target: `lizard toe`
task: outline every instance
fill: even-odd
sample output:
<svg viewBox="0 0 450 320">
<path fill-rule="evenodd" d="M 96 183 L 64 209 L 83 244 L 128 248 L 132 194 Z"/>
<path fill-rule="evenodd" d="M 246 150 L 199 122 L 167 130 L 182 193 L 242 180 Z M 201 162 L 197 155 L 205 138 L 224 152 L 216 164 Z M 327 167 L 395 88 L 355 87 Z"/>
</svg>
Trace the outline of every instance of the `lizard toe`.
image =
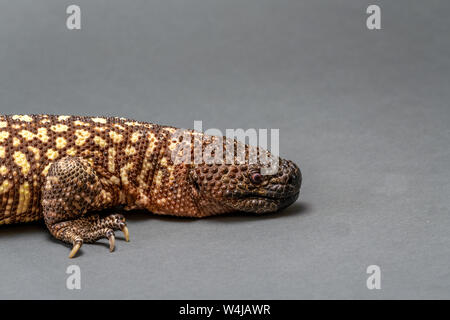
<svg viewBox="0 0 450 320">
<path fill-rule="evenodd" d="M 84 241 L 78 238 L 73 243 L 73 247 L 69 255 L 69 258 L 73 258 L 77 253 L 81 247 Z"/>
</svg>

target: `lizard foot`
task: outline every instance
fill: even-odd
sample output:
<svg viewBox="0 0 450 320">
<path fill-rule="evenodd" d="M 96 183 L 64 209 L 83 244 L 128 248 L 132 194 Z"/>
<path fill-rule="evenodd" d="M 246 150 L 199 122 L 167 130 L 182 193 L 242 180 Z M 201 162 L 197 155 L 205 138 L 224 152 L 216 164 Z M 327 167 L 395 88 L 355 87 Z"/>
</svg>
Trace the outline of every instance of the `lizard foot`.
<svg viewBox="0 0 450 320">
<path fill-rule="evenodd" d="M 73 220 L 61 222 L 48 226 L 51 232 L 56 238 L 68 243 L 72 243 L 73 247 L 69 255 L 69 259 L 75 257 L 83 243 L 93 243 L 102 238 L 107 238 L 109 242 L 109 248 L 110 252 L 113 252 L 115 248 L 115 236 L 114 231 L 121 230 L 124 234 L 126 241 L 129 241 L 129 234 L 124 217 L 118 214 L 115 214 L 102 218 L 97 215 L 87 217 L 83 217 Z"/>
<path fill-rule="evenodd" d="M 114 231 L 121 230 L 124 234 L 125 240 L 129 242 L 129 233 L 124 217 L 120 214 L 114 214 L 104 217 L 94 215 L 86 216 L 87 212 L 109 207 L 113 205 L 111 194 L 114 190 L 102 184 L 97 173 L 88 161 L 80 158 L 67 157 L 53 163 L 50 167 L 44 184 L 42 188 L 42 204 L 45 223 L 53 236 L 58 239 L 73 245 L 69 258 L 74 257 L 84 243 L 91 243 L 106 237 L 109 241 L 109 248 L 111 252 L 115 250 L 115 238 Z"/>
</svg>

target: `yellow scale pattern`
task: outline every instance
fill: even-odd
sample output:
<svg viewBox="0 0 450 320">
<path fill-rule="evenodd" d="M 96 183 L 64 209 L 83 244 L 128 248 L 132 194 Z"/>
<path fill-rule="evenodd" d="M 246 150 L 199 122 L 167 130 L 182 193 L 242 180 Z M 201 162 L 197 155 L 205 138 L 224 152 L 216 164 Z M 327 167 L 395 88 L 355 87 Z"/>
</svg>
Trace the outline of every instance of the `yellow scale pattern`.
<svg viewBox="0 0 450 320">
<path fill-rule="evenodd" d="M 116 186 L 114 194 L 104 192 L 104 197 L 110 197 L 111 203 L 129 205 L 129 210 L 138 207 L 147 209 L 157 213 L 168 213 L 175 214 L 183 212 L 190 212 L 195 216 L 196 208 L 194 203 L 189 202 L 187 195 L 190 191 L 181 189 L 176 193 L 170 193 L 173 183 L 183 183 L 183 169 L 178 173 L 178 182 L 174 172 L 175 168 L 170 160 L 170 152 L 175 142 L 167 138 L 175 129 L 121 118 L 37 115 L 14 115 L 12 116 L 0 116 L 0 225 L 34 221 L 42 218 L 41 192 L 48 172 L 53 163 L 66 157 L 79 157 L 85 159 L 101 177 L 101 182 Z"/>
</svg>

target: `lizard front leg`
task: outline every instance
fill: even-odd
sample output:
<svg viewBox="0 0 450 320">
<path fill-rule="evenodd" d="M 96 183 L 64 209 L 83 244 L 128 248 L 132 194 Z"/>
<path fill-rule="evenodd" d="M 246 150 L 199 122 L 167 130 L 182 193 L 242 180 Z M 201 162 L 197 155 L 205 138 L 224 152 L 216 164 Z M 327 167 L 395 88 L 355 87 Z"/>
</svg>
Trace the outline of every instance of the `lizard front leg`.
<svg viewBox="0 0 450 320">
<path fill-rule="evenodd" d="M 111 206 L 112 200 L 102 185 L 95 171 L 87 161 L 81 158 L 66 157 L 52 164 L 49 170 L 42 192 L 42 208 L 45 222 L 51 234 L 58 239 L 74 245 L 68 258 L 73 258 L 84 242 L 91 243 L 103 238 L 108 238 L 110 243 L 110 251 L 114 251 L 115 241 L 114 230 L 123 230 L 127 242 L 129 239 L 128 230 L 123 216 L 119 214 L 113 214 L 103 218 L 97 215 L 87 216 L 88 211 L 103 209 Z"/>
</svg>

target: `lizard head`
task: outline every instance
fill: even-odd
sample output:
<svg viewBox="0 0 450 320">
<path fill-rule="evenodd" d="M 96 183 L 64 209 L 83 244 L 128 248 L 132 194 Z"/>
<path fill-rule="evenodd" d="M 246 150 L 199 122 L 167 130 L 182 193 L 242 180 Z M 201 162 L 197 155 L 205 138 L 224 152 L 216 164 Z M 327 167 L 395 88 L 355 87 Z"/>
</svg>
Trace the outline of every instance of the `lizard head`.
<svg viewBox="0 0 450 320">
<path fill-rule="evenodd" d="M 180 129 L 171 137 L 166 153 L 158 165 L 158 171 L 156 175 L 149 195 L 141 197 L 152 201 L 141 201 L 140 205 L 153 212 L 174 214 L 182 216 L 205 216 L 239 211 L 259 214 L 278 211 L 294 203 L 298 199 L 302 178 L 301 173 L 297 165 L 293 162 L 273 155 L 267 150 L 224 137 L 205 135 L 201 133 Z"/>
<path fill-rule="evenodd" d="M 194 196 L 199 209 L 206 208 L 210 211 L 214 208 L 215 213 L 222 213 L 238 211 L 257 213 L 263 213 L 274 212 L 284 208 L 295 202 L 298 198 L 302 179 L 301 173 L 297 165 L 291 161 L 277 158 L 278 164 L 277 170 L 272 174 L 263 174 L 265 166 L 258 164 L 204 164 L 196 165 L 190 174 Z"/>
</svg>

